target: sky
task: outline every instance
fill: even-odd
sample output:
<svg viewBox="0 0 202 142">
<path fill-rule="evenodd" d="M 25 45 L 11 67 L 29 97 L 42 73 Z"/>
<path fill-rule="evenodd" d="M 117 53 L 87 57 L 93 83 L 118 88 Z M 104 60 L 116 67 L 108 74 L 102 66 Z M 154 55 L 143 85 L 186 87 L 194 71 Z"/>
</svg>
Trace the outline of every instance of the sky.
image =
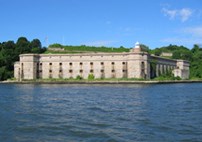
<svg viewBox="0 0 202 142">
<path fill-rule="evenodd" d="M 47 46 L 54 43 L 59 43 L 65 45 L 79 45 L 102 46 L 109 46 L 118 47 L 122 46 L 130 48 L 134 46 L 137 41 L 148 46 L 151 49 L 158 47 L 166 46 L 170 44 L 186 46 L 191 49 L 194 44 L 202 44 L 202 0 L 0 0 L 0 42 L 11 40 L 16 42 L 19 37 L 25 37 L 30 41 L 37 38 L 41 41 L 43 46 Z"/>
</svg>

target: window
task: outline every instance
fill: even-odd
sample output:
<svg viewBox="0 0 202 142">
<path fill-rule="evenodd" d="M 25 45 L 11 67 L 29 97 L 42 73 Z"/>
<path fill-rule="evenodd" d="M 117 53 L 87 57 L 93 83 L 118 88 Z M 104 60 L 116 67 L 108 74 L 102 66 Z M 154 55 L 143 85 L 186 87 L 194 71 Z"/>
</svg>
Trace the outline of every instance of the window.
<svg viewBox="0 0 202 142">
<path fill-rule="evenodd" d="M 42 66 L 42 63 L 40 63 L 40 66 Z"/>
<path fill-rule="evenodd" d="M 104 70 L 102 68 L 101 72 L 104 73 Z"/>
<path fill-rule="evenodd" d="M 52 73 L 52 70 L 49 70 L 50 73 Z"/>
<path fill-rule="evenodd" d="M 70 67 L 72 64 L 73 63 L 69 63 Z"/>
<path fill-rule="evenodd" d="M 90 62 L 90 65 L 93 65 L 93 62 Z"/>
<path fill-rule="evenodd" d="M 38 71 L 41 73 L 42 73 L 42 70 Z"/>
<path fill-rule="evenodd" d="M 69 73 L 72 73 L 74 71 L 70 70 L 69 69 Z"/>
<path fill-rule="evenodd" d="M 115 72 L 115 70 L 112 70 L 112 72 Z"/>
<path fill-rule="evenodd" d="M 59 70 L 60 74 L 62 71 L 63 70 Z"/>
<path fill-rule="evenodd" d="M 104 62 L 101 62 L 101 65 L 104 65 Z"/>
<path fill-rule="evenodd" d="M 141 67 L 144 68 L 144 62 L 141 62 Z"/>
<path fill-rule="evenodd" d="M 93 70 L 91 68 L 90 72 L 93 73 Z"/>
<path fill-rule="evenodd" d="M 49 63 L 49 65 L 52 65 L 52 63 Z"/>
<path fill-rule="evenodd" d="M 80 73 L 83 73 L 83 70 L 80 70 Z"/>
<path fill-rule="evenodd" d="M 123 72 L 127 72 L 127 70 L 123 70 Z"/>
<path fill-rule="evenodd" d="M 80 61 L 80 65 L 83 65 L 82 61 L 81 63 Z"/>
<path fill-rule="evenodd" d="M 127 62 L 122 62 L 123 65 L 127 64 L 125 63 Z"/>
<path fill-rule="evenodd" d="M 62 64 L 63 63 L 59 63 L 60 67 Z"/>
<path fill-rule="evenodd" d="M 114 65 L 116 63 L 113 62 L 110 64 Z"/>
</svg>

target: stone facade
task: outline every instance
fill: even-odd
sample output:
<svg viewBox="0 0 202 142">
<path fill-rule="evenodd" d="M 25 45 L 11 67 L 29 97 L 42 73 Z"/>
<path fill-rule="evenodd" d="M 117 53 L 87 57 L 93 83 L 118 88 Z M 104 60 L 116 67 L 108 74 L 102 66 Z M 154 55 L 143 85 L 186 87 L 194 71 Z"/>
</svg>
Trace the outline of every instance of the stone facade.
<svg viewBox="0 0 202 142">
<path fill-rule="evenodd" d="M 172 70 L 175 76 L 179 76 L 183 79 L 189 78 L 189 64 L 187 61 L 179 60 L 172 60 L 150 55 L 146 52 L 141 51 L 138 43 L 130 52 L 116 53 L 93 53 L 71 54 L 20 54 L 20 61 L 15 63 L 14 68 L 14 76 L 18 81 L 25 80 L 39 79 L 56 78 L 75 78 L 80 75 L 82 78 L 87 79 L 89 74 L 93 74 L 95 78 L 140 78 L 149 79 L 160 75 L 170 70 Z"/>
</svg>

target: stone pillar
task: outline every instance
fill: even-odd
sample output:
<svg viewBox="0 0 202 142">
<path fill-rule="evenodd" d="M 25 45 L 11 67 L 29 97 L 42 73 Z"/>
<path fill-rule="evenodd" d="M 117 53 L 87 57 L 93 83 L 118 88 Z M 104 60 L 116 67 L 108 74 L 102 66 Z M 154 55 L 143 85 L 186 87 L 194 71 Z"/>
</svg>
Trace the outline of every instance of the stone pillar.
<svg viewBox="0 0 202 142">
<path fill-rule="evenodd" d="M 156 75 L 158 78 L 159 74 L 159 64 L 156 64 Z"/>
</svg>

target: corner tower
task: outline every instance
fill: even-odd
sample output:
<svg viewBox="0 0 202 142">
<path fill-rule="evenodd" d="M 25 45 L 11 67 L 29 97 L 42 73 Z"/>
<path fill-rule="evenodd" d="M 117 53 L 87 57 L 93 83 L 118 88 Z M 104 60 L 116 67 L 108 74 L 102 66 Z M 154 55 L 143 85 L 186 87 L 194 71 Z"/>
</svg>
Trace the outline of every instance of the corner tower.
<svg viewBox="0 0 202 142">
<path fill-rule="evenodd" d="M 149 74 L 150 69 L 149 60 L 148 62 L 149 57 L 148 53 L 143 51 L 141 48 L 141 46 L 139 42 L 136 42 L 134 48 L 130 50 L 130 52 L 128 56 L 128 78 L 136 78 L 149 79 L 150 77 L 150 72 Z"/>
</svg>

